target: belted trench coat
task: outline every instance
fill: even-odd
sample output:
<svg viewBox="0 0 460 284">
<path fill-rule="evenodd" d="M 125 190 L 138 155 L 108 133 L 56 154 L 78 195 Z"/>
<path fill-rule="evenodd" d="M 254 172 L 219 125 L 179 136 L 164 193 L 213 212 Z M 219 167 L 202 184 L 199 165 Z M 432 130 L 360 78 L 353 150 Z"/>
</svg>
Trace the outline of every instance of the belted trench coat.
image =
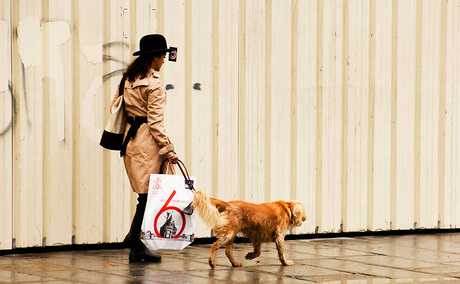
<svg viewBox="0 0 460 284">
<path fill-rule="evenodd" d="M 168 158 L 174 155 L 174 147 L 169 138 L 164 125 L 164 111 L 167 99 L 165 89 L 159 73 L 151 69 L 147 76 L 142 79 L 137 79 L 133 82 L 125 81 L 124 93 L 125 109 L 128 117 L 147 117 L 147 123 L 142 123 L 134 137 L 127 145 L 126 152 L 123 157 L 126 171 L 133 191 L 139 194 L 148 193 L 148 187 L 150 174 L 155 174 L 162 173 L 160 168 L 163 161 Z M 175 174 L 174 165 L 169 165 L 168 174 Z M 118 90 L 111 104 L 113 104 L 119 95 Z M 125 132 L 125 137 L 129 129 L 130 125 L 128 122 Z"/>
</svg>

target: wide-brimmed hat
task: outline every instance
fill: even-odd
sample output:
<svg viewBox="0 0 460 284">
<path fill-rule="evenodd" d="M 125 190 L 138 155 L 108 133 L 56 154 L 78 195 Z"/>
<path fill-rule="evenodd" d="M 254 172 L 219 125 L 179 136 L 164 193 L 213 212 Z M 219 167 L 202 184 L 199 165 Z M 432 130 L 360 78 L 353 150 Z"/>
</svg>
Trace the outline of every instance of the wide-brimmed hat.
<svg viewBox="0 0 460 284">
<path fill-rule="evenodd" d="M 160 54 L 168 52 L 172 50 L 167 47 L 167 43 L 166 40 L 163 35 L 159 34 L 149 34 L 151 35 L 146 35 L 141 38 L 139 44 L 140 50 L 133 53 L 133 56 L 138 56 L 143 55 L 149 53 L 156 53 Z"/>
</svg>

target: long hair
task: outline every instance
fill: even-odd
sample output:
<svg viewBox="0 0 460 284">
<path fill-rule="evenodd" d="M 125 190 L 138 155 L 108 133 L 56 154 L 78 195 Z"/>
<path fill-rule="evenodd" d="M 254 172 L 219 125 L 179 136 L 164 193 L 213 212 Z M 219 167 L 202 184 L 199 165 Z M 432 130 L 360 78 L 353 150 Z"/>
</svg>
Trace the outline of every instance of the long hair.
<svg viewBox="0 0 460 284">
<path fill-rule="evenodd" d="M 155 56 L 156 57 L 161 56 L 161 54 L 155 53 L 149 53 L 142 55 L 135 59 L 128 67 L 124 75 L 130 82 L 134 82 L 137 78 L 142 79 L 146 77 L 151 67 L 153 61 Z"/>
</svg>

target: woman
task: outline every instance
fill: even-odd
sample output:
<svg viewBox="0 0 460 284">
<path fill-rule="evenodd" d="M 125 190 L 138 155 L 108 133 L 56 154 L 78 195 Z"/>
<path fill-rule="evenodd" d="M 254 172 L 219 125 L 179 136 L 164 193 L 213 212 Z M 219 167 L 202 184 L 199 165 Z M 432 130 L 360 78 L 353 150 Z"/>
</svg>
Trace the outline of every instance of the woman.
<svg viewBox="0 0 460 284">
<path fill-rule="evenodd" d="M 134 53 L 133 56 L 139 56 L 128 67 L 124 75 L 124 92 L 125 110 L 128 116 L 128 124 L 125 133 L 124 146 L 121 152 L 129 180 L 133 190 L 138 194 L 138 202 L 130 231 L 124 241 L 131 249 L 129 256 L 129 262 L 135 262 L 142 261 L 157 262 L 161 261 L 161 256 L 152 254 L 145 246 L 139 238 L 147 199 L 148 187 L 150 174 L 161 173 L 161 164 L 165 159 L 169 159 L 169 173 L 174 174 L 173 164 L 177 163 L 178 157 L 164 127 L 164 110 L 166 102 L 166 93 L 159 72 L 165 60 L 166 52 L 170 51 L 163 36 L 158 34 L 151 34 L 140 38 L 140 50 Z M 118 98 L 117 94 L 112 103 Z"/>
</svg>

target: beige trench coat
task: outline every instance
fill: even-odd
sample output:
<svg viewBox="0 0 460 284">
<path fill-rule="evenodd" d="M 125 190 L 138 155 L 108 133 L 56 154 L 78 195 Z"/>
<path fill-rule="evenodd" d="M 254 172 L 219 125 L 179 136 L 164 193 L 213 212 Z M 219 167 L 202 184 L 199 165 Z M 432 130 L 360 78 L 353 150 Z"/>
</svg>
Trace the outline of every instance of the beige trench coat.
<svg viewBox="0 0 460 284">
<path fill-rule="evenodd" d="M 174 147 L 167 134 L 164 124 L 164 110 L 166 103 L 166 94 L 164 86 L 160 78 L 160 74 L 152 69 L 147 77 L 133 82 L 125 81 L 124 95 L 125 105 L 125 110 L 128 116 L 140 116 L 147 117 L 147 123 L 143 123 L 132 140 L 127 144 L 126 153 L 123 157 L 126 171 L 133 190 L 135 193 L 148 193 L 148 187 L 150 174 L 161 173 L 160 166 L 164 160 L 174 155 Z M 169 166 L 168 174 L 175 174 L 173 165 Z M 125 131 L 125 137 L 130 126 L 129 122 Z M 113 104 L 118 96 L 118 92 L 111 103 Z"/>
</svg>

